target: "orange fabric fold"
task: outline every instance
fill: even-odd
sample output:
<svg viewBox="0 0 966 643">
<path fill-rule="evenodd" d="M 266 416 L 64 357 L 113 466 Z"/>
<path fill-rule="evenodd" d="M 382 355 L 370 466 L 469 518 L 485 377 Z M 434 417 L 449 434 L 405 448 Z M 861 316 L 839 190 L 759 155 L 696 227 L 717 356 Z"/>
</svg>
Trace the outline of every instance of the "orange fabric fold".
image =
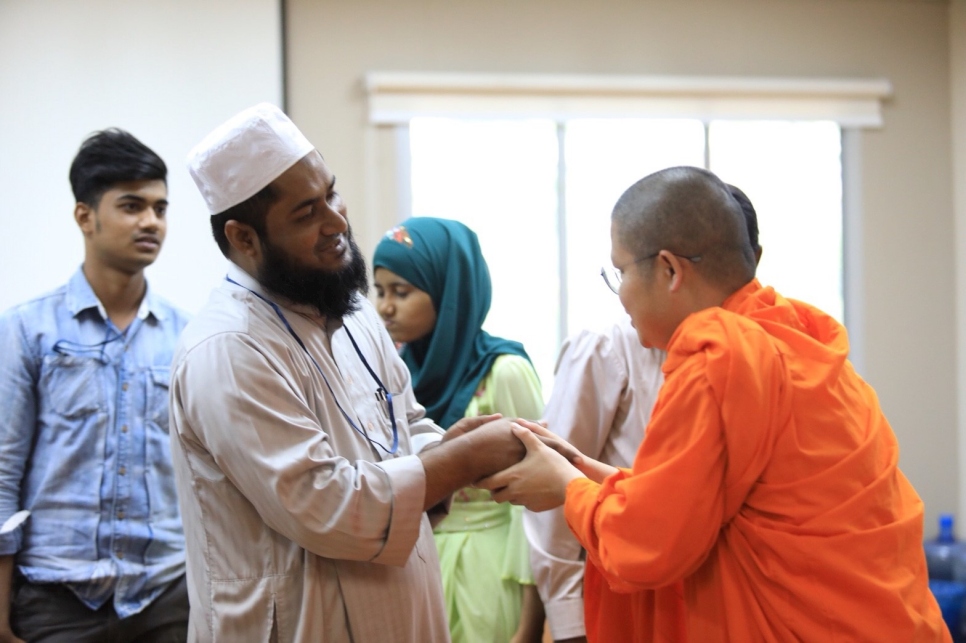
<svg viewBox="0 0 966 643">
<path fill-rule="evenodd" d="M 843 326 L 814 307 L 784 298 L 754 280 L 717 307 L 688 316 L 672 336 L 664 366 L 665 380 L 632 469 L 615 474 L 599 485 L 581 478 L 568 485 L 565 513 L 570 526 L 589 554 L 585 598 L 589 640 L 599 641 L 952 641 L 928 585 L 922 543 L 923 507 L 918 495 L 898 468 L 898 444 L 871 387 L 858 376 L 848 360 L 848 338 Z"/>
</svg>

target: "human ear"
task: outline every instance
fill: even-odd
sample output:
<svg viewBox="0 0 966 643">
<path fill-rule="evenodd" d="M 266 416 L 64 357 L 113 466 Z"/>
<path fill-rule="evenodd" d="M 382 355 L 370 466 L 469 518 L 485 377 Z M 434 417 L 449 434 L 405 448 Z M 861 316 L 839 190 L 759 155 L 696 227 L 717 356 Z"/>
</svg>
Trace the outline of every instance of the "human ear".
<svg viewBox="0 0 966 643">
<path fill-rule="evenodd" d="M 75 203 L 74 217 L 75 221 L 85 236 L 89 236 L 94 232 L 96 224 L 95 219 L 96 213 L 88 204 L 80 202 Z"/>
<path fill-rule="evenodd" d="M 657 258 L 658 264 L 661 270 L 662 276 L 666 278 L 668 291 L 673 293 L 680 291 L 684 285 L 685 273 L 683 269 L 683 260 L 678 256 L 666 250 L 661 250 Z"/>
<path fill-rule="evenodd" d="M 232 248 L 243 255 L 253 259 L 257 259 L 261 252 L 260 241 L 256 232 L 250 225 L 232 219 L 225 222 L 224 227 L 225 234 Z"/>
</svg>

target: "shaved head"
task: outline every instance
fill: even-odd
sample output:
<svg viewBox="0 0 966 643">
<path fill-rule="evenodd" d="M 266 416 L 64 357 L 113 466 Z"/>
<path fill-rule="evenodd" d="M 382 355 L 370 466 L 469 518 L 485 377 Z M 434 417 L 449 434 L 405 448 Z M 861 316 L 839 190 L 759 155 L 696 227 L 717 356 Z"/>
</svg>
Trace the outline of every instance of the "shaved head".
<svg viewBox="0 0 966 643">
<path fill-rule="evenodd" d="M 710 172 L 696 167 L 674 167 L 657 172 L 642 179 L 626 190 L 614 207 L 612 221 L 622 246 L 639 259 L 666 250 L 676 255 L 692 259 L 696 271 L 708 283 L 728 293 L 739 289 L 755 277 L 756 260 L 749 238 L 749 222 L 728 186 Z"/>
</svg>

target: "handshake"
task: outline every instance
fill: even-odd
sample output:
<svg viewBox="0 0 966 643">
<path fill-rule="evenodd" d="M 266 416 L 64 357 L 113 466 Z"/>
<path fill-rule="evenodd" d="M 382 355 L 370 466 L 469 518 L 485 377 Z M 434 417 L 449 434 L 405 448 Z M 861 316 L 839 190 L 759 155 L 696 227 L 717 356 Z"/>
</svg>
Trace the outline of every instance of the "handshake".
<svg viewBox="0 0 966 643">
<path fill-rule="evenodd" d="M 599 483 L 617 469 L 584 456 L 581 452 L 540 423 L 522 419 L 508 420 L 497 414 L 463 419 L 454 424 L 445 434 L 439 446 L 440 451 L 452 449 L 454 453 L 468 452 L 472 454 L 472 462 L 465 472 L 470 479 L 465 483 L 489 490 L 496 501 L 522 505 L 533 511 L 545 511 L 562 505 L 566 497 L 566 487 L 571 480 L 585 476 Z"/>
</svg>

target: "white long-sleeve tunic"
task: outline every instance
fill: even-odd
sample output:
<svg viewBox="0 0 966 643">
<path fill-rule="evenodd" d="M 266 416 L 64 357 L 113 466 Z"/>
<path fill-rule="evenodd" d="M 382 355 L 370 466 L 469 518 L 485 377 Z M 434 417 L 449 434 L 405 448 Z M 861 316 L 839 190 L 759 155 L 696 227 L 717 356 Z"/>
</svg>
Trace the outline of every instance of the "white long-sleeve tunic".
<svg viewBox="0 0 966 643">
<path fill-rule="evenodd" d="M 424 416 L 412 393 L 409 374 L 370 303 L 360 297 L 361 310 L 335 325 L 296 306 L 277 304 L 306 347 L 304 351 L 273 309 L 247 289 L 269 297 L 252 278 L 232 265 L 229 276 L 244 287 L 225 282 L 183 332 L 174 360 L 171 390 L 172 451 L 186 538 L 191 641 L 369 642 L 448 641 L 437 556 L 429 522 L 423 508 L 426 476 L 417 451 L 441 437 L 441 430 Z M 348 327 L 366 360 L 392 395 L 400 448 L 391 457 L 350 426 L 339 407 L 374 441 L 391 448 L 393 438 L 387 403 L 377 395 L 377 385 L 348 338 Z"/>
</svg>

